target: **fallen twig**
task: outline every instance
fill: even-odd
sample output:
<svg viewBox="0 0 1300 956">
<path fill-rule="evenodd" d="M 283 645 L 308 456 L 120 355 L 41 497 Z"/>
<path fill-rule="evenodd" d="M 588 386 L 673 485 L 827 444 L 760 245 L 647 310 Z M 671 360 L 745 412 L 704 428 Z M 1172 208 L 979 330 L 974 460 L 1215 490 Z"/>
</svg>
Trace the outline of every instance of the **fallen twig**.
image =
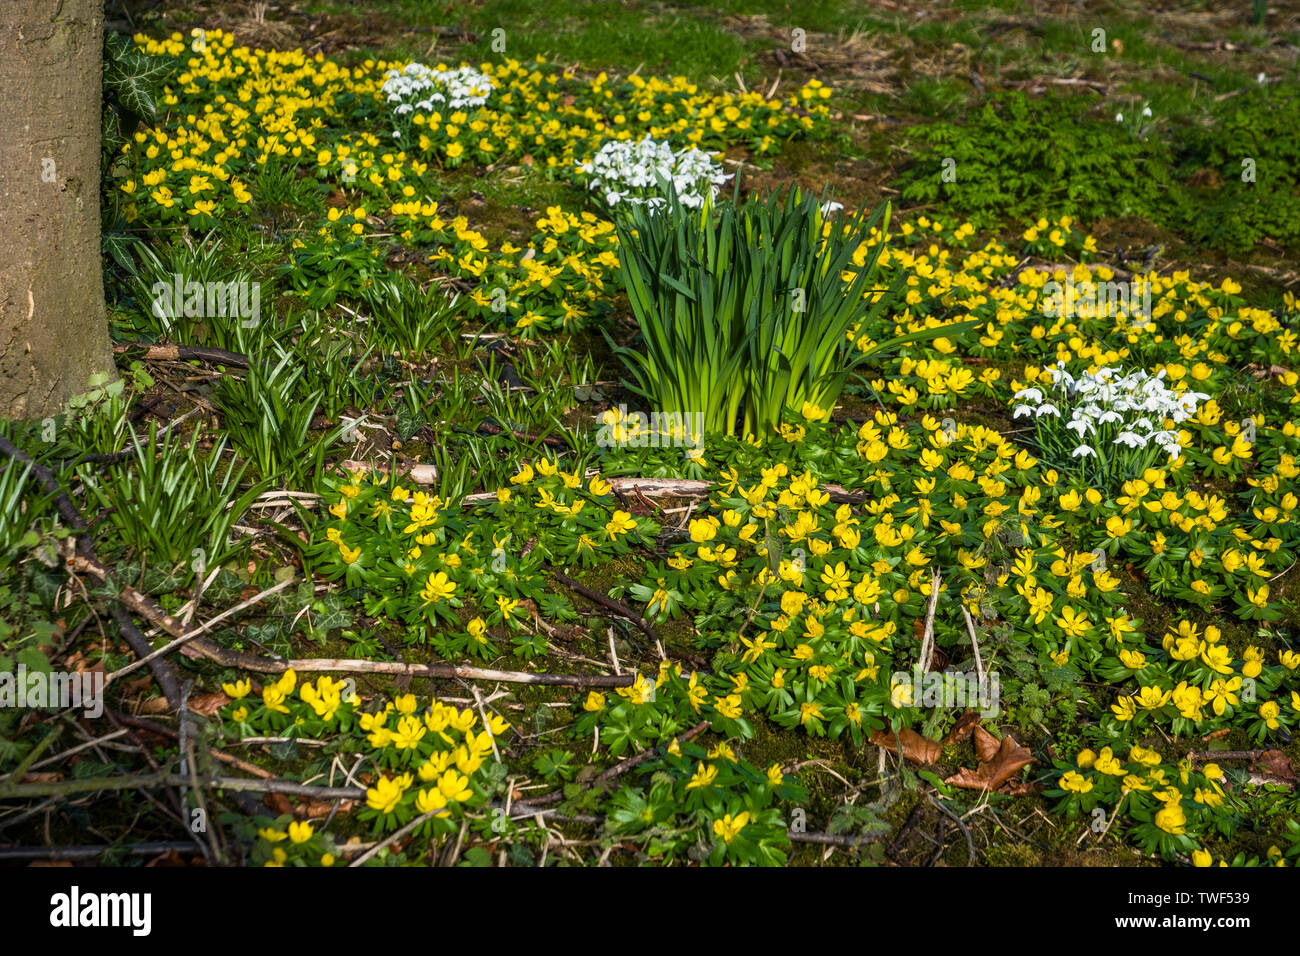
<svg viewBox="0 0 1300 956">
<path fill-rule="evenodd" d="M 604 786 L 614 781 L 622 774 L 659 753 L 659 748 L 652 748 L 641 753 L 625 758 L 582 786 L 586 789 Z M 564 793 L 557 791 L 516 804 L 516 810 L 523 806 L 539 807 L 558 802 L 564 798 Z M 674 739 L 679 744 L 689 741 L 709 727 L 711 722 L 706 719 Z"/>
<path fill-rule="evenodd" d="M 936 568 L 932 574 L 932 588 L 926 615 L 919 659 L 919 664 L 922 672 L 929 672 L 934 646 L 934 620 L 936 612 L 941 581 L 939 572 Z"/>
<path fill-rule="evenodd" d="M 32 860 L 71 861 L 95 860 L 107 852 L 122 853 L 131 856 L 152 856 L 173 851 L 180 853 L 187 852 L 197 853 L 194 843 L 186 841 L 164 841 L 121 845 L 99 845 L 27 847 L 10 847 L 0 848 L 0 861 L 23 861 Z"/>
<path fill-rule="evenodd" d="M 439 808 L 428 812 L 414 819 L 404 826 L 390 835 L 350 862 L 348 867 L 359 867 L 376 855 L 382 850 L 414 830 L 419 826 L 445 810 Z"/>
<path fill-rule="evenodd" d="M 555 569 L 551 569 L 551 573 L 565 585 L 606 608 L 617 613 L 637 626 L 653 643 L 660 640 L 653 628 L 642 616 L 622 602 L 602 594 L 589 588 Z"/>
<path fill-rule="evenodd" d="M 348 659 L 278 659 L 222 648 L 205 638 L 191 636 L 176 647 L 179 652 L 192 659 L 204 659 L 258 673 L 279 674 L 291 669 L 311 673 L 329 672 L 391 674 L 411 677 L 479 679 L 515 683 L 582 688 L 631 686 L 635 675 L 572 675 L 506 671 L 457 665 L 427 664 L 423 665 Z M 143 617 L 175 638 L 186 638 L 186 633 L 179 620 L 163 611 L 151 598 L 124 584 L 118 597 Z M 68 560 L 80 569 L 104 580 L 108 579 L 109 571 L 95 559 L 72 556 Z"/>
<path fill-rule="evenodd" d="M 0 785 L 0 799 L 6 800 L 42 796 L 64 796 L 79 793 L 187 786 L 193 785 L 190 776 L 177 773 L 159 772 L 153 774 L 106 777 Z M 365 797 L 364 788 L 341 788 L 310 786 L 287 781 L 223 777 L 215 777 L 204 782 L 214 790 L 246 791 L 281 794 L 321 799 L 361 799 Z"/>
<path fill-rule="evenodd" d="M 173 345 L 144 345 L 129 343 L 115 346 L 112 350 L 116 353 L 125 353 L 135 348 L 144 348 L 144 361 L 181 361 L 198 360 L 220 365 L 242 368 L 249 368 L 250 361 L 247 355 L 213 347 Z"/>
<path fill-rule="evenodd" d="M 927 794 L 927 800 L 957 823 L 966 840 L 968 848 L 968 859 L 967 866 L 973 865 L 976 856 L 972 838 L 968 828 L 959 816 L 931 794 Z"/>
<path fill-rule="evenodd" d="M 105 688 L 116 679 L 131 672 L 202 634 L 227 618 L 259 602 L 266 597 L 279 591 L 296 582 L 292 577 L 255 595 L 211 619 L 201 626 L 178 637 L 169 643 L 133 663 L 110 674 L 105 678 Z"/>
</svg>

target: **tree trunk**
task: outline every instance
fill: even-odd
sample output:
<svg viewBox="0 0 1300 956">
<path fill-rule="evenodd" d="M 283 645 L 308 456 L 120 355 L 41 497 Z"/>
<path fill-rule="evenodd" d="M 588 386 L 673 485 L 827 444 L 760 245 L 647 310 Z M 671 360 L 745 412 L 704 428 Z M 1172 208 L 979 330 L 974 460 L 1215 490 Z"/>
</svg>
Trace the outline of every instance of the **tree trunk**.
<svg viewBox="0 0 1300 956">
<path fill-rule="evenodd" d="M 102 95 L 103 0 L 6 0 L 0 27 L 0 417 L 27 419 L 57 414 L 72 396 L 88 391 L 88 378 L 95 372 L 114 372 L 103 297 L 100 233 L 100 146 Z"/>
</svg>

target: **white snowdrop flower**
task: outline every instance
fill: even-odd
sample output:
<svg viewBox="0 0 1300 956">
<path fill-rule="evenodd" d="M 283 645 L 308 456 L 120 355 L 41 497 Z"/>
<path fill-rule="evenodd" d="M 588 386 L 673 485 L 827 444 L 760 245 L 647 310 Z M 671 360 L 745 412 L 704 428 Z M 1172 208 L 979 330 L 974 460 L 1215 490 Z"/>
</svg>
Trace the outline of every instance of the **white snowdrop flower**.
<svg viewBox="0 0 1300 956">
<path fill-rule="evenodd" d="M 1072 451 L 1072 458 L 1089 457 L 1096 457 L 1096 452 L 1090 445 L 1079 445 Z"/>
<path fill-rule="evenodd" d="M 667 142 L 657 142 L 648 135 L 639 141 L 617 140 L 604 143 L 590 162 L 575 164 L 590 176 L 589 189 L 604 189 L 607 197 L 618 197 L 610 203 L 623 202 L 635 205 L 646 204 L 649 197 L 635 194 L 655 191 L 662 185 L 672 184 L 684 207 L 697 208 L 717 193 L 717 188 L 734 176 L 723 172 L 721 167 L 705 152 L 691 147 L 675 153 Z"/>
<path fill-rule="evenodd" d="M 844 208 L 843 204 L 835 201 L 828 201 L 820 206 L 821 212 L 825 215 L 830 215 Z"/>
<path fill-rule="evenodd" d="M 1123 116 L 1122 112 L 1118 112 L 1115 116 L 1115 120 L 1118 124 L 1123 122 Z"/>
<path fill-rule="evenodd" d="M 1264 85 L 1267 81 L 1266 72 L 1260 72 L 1257 76 L 1257 83 L 1260 85 Z"/>
<path fill-rule="evenodd" d="M 1036 417 L 1041 417 L 1046 414 L 1055 417 L 1059 416 L 1060 412 L 1056 405 L 1051 403 L 1045 403 L 1038 408 L 1035 413 Z"/>
<path fill-rule="evenodd" d="M 1147 439 L 1138 435 L 1131 431 L 1122 431 L 1114 440 L 1114 444 L 1124 444 L 1132 448 L 1144 448 L 1147 443 Z"/>
<path fill-rule="evenodd" d="M 1015 393 L 1013 399 L 1024 399 L 1037 402 L 1041 402 L 1044 396 L 1039 388 L 1029 387 Z"/>
<path fill-rule="evenodd" d="M 1076 419 L 1066 424 L 1066 428 L 1076 431 L 1081 439 L 1089 432 L 1093 430 L 1092 423 L 1084 419 Z"/>
<path fill-rule="evenodd" d="M 1033 410 L 1030 406 L 1021 404 L 1015 407 L 1013 414 L 1013 419 L 1017 419 L 1023 416 L 1033 414 Z"/>
<path fill-rule="evenodd" d="M 1142 116 L 1150 118 L 1153 115 L 1150 106 L 1144 108 L 1142 112 Z"/>
</svg>

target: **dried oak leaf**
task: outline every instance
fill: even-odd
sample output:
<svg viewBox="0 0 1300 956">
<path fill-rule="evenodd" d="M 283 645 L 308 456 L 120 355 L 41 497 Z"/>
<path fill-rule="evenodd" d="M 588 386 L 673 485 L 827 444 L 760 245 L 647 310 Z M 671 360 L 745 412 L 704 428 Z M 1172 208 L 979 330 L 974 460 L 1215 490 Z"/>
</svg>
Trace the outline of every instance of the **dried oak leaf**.
<svg viewBox="0 0 1300 956">
<path fill-rule="evenodd" d="M 975 729 L 973 742 L 976 754 L 981 764 L 993 760 L 998 753 L 1002 743 L 995 737 L 981 726 Z"/>
<path fill-rule="evenodd" d="M 292 814 L 293 809 L 288 799 L 284 794 L 278 793 L 266 793 L 263 798 L 263 803 L 278 816 L 286 814 Z"/>
<path fill-rule="evenodd" d="M 965 789 L 982 790 L 996 790 L 1009 780 L 1022 768 L 1033 761 L 1032 753 L 1019 745 L 1009 734 L 999 742 L 980 726 L 974 729 L 975 750 L 980 760 L 978 769 L 962 768 L 955 774 L 946 779 L 945 783 Z"/>
<path fill-rule="evenodd" d="M 335 809 L 336 800 L 316 800 L 312 799 L 297 807 L 294 812 L 297 819 L 313 820 L 328 817 Z M 348 814 L 353 810 L 356 802 L 352 800 L 337 801 L 337 814 Z"/>
<path fill-rule="evenodd" d="M 979 712 L 975 710 L 967 710 L 960 717 L 944 738 L 944 744 L 959 743 L 972 733 L 979 725 L 982 718 Z"/>
<path fill-rule="evenodd" d="M 1281 750 L 1267 750 L 1258 757 L 1255 768 L 1258 772 L 1288 783 L 1295 783 L 1300 781 L 1289 759 Z"/>
<path fill-rule="evenodd" d="M 901 749 L 903 758 L 913 763 L 929 765 L 937 762 L 943 746 L 938 742 L 925 737 L 907 728 L 903 728 L 897 735 L 890 731 L 880 730 L 873 733 L 869 739 L 871 743 L 895 753 Z"/>
<path fill-rule="evenodd" d="M 59 782 L 65 779 L 63 773 L 56 771 L 27 771 L 24 775 L 21 782 L 28 783 Z"/>
<path fill-rule="evenodd" d="M 202 716 L 213 717 L 222 707 L 231 702 L 231 698 L 223 692 L 218 692 L 191 698 L 188 703 L 188 709 L 194 713 Z"/>
<path fill-rule="evenodd" d="M 146 868 L 192 867 L 205 865 L 202 857 L 195 857 L 185 858 L 173 848 L 150 860 L 144 864 Z"/>
</svg>

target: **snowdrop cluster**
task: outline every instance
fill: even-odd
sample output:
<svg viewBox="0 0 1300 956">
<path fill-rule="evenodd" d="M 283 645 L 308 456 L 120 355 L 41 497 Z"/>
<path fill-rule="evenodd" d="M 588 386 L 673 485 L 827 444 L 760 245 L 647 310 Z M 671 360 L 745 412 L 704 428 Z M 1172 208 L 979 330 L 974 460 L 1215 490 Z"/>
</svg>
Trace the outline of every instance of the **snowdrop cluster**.
<svg viewBox="0 0 1300 956">
<path fill-rule="evenodd" d="M 1074 377 L 1061 363 L 1046 370 L 1056 388 L 1027 387 L 1016 392 L 1013 418 L 1032 417 L 1042 433 L 1045 419 L 1063 424 L 1063 429 L 1073 433 L 1071 458 L 1098 457 L 1106 450 L 1104 446 L 1118 445 L 1137 450 L 1156 445 L 1175 461 L 1182 453 L 1177 430 L 1165 429 L 1167 420 L 1179 424 L 1194 415 L 1199 402 L 1210 396 L 1190 391 L 1177 392 L 1166 386 L 1164 369 L 1153 375 L 1143 370 L 1122 374 L 1119 369 L 1106 367 Z"/>
<path fill-rule="evenodd" d="M 417 62 L 412 62 L 402 69 L 394 68 L 387 71 L 381 91 L 397 116 L 406 116 L 417 110 L 421 111 L 475 109 L 484 106 L 495 87 L 491 77 L 468 66 L 463 66 L 452 70 L 431 68 Z"/>
<path fill-rule="evenodd" d="M 603 190 L 606 203 L 612 207 L 622 203 L 659 205 L 666 200 L 659 194 L 661 182 L 671 182 L 684 206 L 697 209 L 709 198 L 716 196 L 718 188 L 732 178 L 704 151 L 694 148 L 674 151 L 668 143 L 647 136 L 639 141 L 622 140 L 605 142 L 590 162 L 577 164 L 590 177 L 589 188 Z"/>
</svg>

